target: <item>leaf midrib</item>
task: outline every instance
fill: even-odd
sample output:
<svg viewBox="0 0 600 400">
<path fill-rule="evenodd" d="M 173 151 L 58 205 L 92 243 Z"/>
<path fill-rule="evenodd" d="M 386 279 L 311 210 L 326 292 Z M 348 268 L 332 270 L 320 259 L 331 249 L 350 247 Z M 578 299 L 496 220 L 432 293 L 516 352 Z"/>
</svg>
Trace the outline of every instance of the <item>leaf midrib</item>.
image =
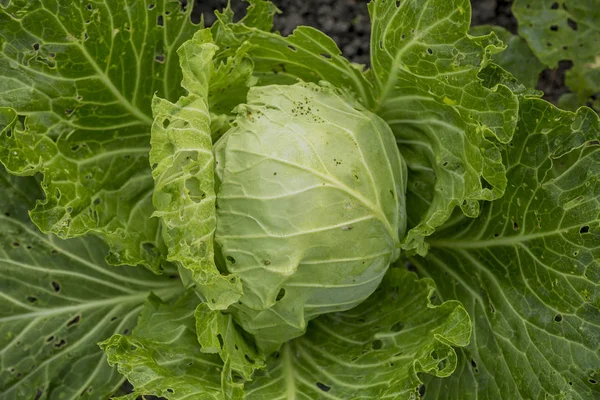
<svg viewBox="0 0 600 400">
<path fill-rule="evenodd" d="M 387 99 L 394 88 L 398 80 L 397 75 L 399 68 L 401 70 L 400 61 L 405 52 L 415 43 L 420 43 L 417 39 L 417 35 L 415 35 L 407 42 L 404 45 L 393 57 L 392 62 L 392 67 L 383 86 L 378 78 L 377 80 L 379 85 L 379 95 L 374 113 L 379 113 L 384 105 L 386 104 Z M 428 26 L 425 30 L 427 32 L 442 22 L 450 18 L 453 13 L 444 18 L 439 20 Z M 415 30 L 419 28 L 424 14 L 422 11 L 417 22 Z M 387 26 L 383 33 L 381 38 L 385 43 L 385 35 L 387 32 Z M 429 5 L 429 1 L 421 7 L 424 11 Z M 415 74 L 411 71 L 405 71 L 413 75 Z M 371 62 L 374 66 L 376 63 Z M 395 17 L 391 17 L 390 20 L 394 18 Z M 391 55 L 386 49 L 387 53 Z"/>
<path fill-rule="evenodd" d="M 139 108 L 135 106 L 126 98 L 122 94 L 99 66 L 83 45 L 79 41 L 71 43 L 78 48 L 86 60 L 96 73 L 98 78 L 107 88 L 130 114 L 147 125 L 152 125 L 153 119 L 146 114 L 142 112 Z M 58 21 L 59 24 L 65 32 L 69 32 L 62 22 Z M 10 14 L 9 15 L 10 19 L 15 19 Z M 111 52 L 113 47 L 111 46 Z"/>
<path fill-rule="evenodd" d="M 148 125 L 152 125 L 153 119 L 144 113 L 137 107 L 130 103 L 114 85 L 112 82 L 100 68 L 93 58 L 91 57 L 86 48 L 79 43 L 76 44 L 76 45 L 97 74 L 98 78 L 121 103 L 125 109 L 138 119 Z"/>
<path fill-rule="evenodd" d="M 538 233 L 501 237 L 493 239 L 481 240 L 473 240 L 473 238 L 455 239 L 436 239 L 434 238 L 425 240 L 430 244 L 431 247 L 438 248 L 450 248 L 475 249 L 505 246 L 514 246 L 522 244 L 522 243 L 551 236 L 562 234 L 581 226 L 577 225 L 551 231 Z"/>
<path fill-rule="evenodd" d="M 87 302 L 68 306 L 52 308 L 48 309 L 0 318 L 0 323 L 6 323 L 24 319 L 45 317 L 63 314 L 71 312 L 87 310 L 95 308 L 103 308 L 109 306 L 143 302 L 148 296 L 151 291 L 161 298 L 167 298 L 181 291 L 181 286 L 175 284 L 171 287 L 152 291 L 150 288 L 140 291 L 135 294 L 126 296 L 119 296 L 106 299 Z"/>
<path fill-rule="evenodd" d="M 286 392 L 286 396 L 288 400 L 296 400 L 296 392 L 295 371 L 291 357 L 290 350 L 290 346 L 287 342 L 282 350 L 283 364 Z"/>
</svg>

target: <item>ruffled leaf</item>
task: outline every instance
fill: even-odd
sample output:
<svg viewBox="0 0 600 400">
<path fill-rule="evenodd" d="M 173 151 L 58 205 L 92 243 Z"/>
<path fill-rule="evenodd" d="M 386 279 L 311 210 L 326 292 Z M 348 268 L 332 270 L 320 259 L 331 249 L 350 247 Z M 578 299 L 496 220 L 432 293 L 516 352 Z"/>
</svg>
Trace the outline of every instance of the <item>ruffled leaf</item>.
<svg viewBox="0 0 600 400">
<path fill-rule="evenodd" d="M 151 101 L 155 92 L 168 99 L 176 99 L 181 92 L 181 75 L 175 51 L 197 29 L 190 21 L 191 6 L 184 12 L 178 0 L 154 1 L 122 0 L 109 2 L 61 0 L 43 0 L 39 1 L 13 0 L 0 7 L 0 106 L 12 107 L 18 117 L 12 128 L 0 137 L 0 160 L 11 173 L 22 175 L 42 174 L 44 193 L 30 216 L 41 230 L 66 238 L 92 233 L 99 235 L 110 245 L 110 264 L 144 264 L 159 272 L 164 249 L 160 241 L 158 219 L 151 219 L 153 182 L 148 163 L 148 153 L 150 149 Z"/>
<path fill-rule="evenodd" d="M 491 200 L 502 196 L 506 186 L 505 170 L 497 144 L 510 142 L 515 128 L 518 108 L 517 96 L 502 83 L 489 88 L 478 79 L 478 74 L 488 63 L 490 56 L 503 48 L 501 43 L 493 33 L 486 36 L 474 37 L 468 35 L 471 8 L 468 0 L 434 0 L 426 2 L 419 0 L 390 1 L 376 0 L 368 4 L 372 22 L 371 53 L 372 74 L 377 92 L 377 111 L 392 128 L 409 169 L 407 207 L 409 211 L 409 231 L 404 242 L 405 249 L 425 254 L 427 247 L 423 240 L 448 219 L 456 206 L 460 206 L 466 215 L 475 216 L 479 213 L 478 200 Z"/>
<path fill-rule="evenodd" d="M 253 381 L 246 384 L 246 398 L 250 400 L 264 400 L 278 398 L 335 399 L 365 398 L 370 399 L 416 399 L 421 382 L 418 373 L 424 373 L 446 378 L 455 370 L 457 357 L 453 346 L 465 346 L 469 341 L 471 329 L 470 318 L 459 302 L 448 302 L 435 306 L 428 301 L 433 294 L 433 282 L 429 280 L 418 280 L 415 275 L 402 268 L 394 268 L 389 271 L 377 292 L 361 305 L 347 312 L 328 314 L 312 322 L 306 334 L 284 345 L 280 351 L 269 358 L 266 369 L 256 373 Z"/>
<path fill-rule="evenodd" d="M 252 400 L 282 398 L 384 398 L 407 399 L 415 397 L 422 382 L 418 374 L 425 373 L 441 377 L 449 376 L 455 370 L 457 357 L 453 346 L 465 346 L 470 340 L 471 322 L 463 307 L 455 301 L 434 305 L 430 301 L 434 296 L 432 280 L 418 278 L 403 268 L 393 268 L 387 275 L 380 289 L 365 302 L 353 310 L 326 315 L 312 322 L 306 335 L 288 343 L 277 353 L 270 357 L 265 369 L 255 372 L 252 381 L 247 381 L 233 365 L 238 356 L 247 355 L 234 335 L 230 337 L 231 320 L 225 317 L 208 329 L 199 327 L 200 341 L 208 347 L 201 348 L 196 341 L 193 316 L 197 299 L 191 292 L 172 305 L 150 298 L 132 337 L 117 335 L 102 344 L 111 363 L 115 363 L 135 387 L 134 397 L 145 394 L 159 395 L 171 400 L 191 397 L 201 399 L 243 399 Z M 201 305 L 195 315 L 211 324 L 210 315 L 217 313 Z M 207 354 L 211 349 L 231 356 L 224 364 L 217 354 Z M 223 345 L 214 340 L 215 335 L 222 335 Z"/>
<path fill-rule="evenodd" d="M 197 335 L 203 352 L 208 353 L 218 353 L 223 361 L 229 366 L 234 373 L 240 374 L 244 380 L 250 380 L 254 371 L 258 369 L 264 368 L 264 357 L 254 346 L 253 338 L 247 334 L 234 322 L 233 317 L 229 314 L 225 314 L 219 311 L 211 310 L 206 303 L 202 303 L 197 308 L 195 312 Z"/>
<path fill-rule="evenodd" d="M 212 151 L 211 120 L 209 109 L 209 95 L 210 81 L 214 74 L 213 57 L 217 49 L 210 39 L 210 31 L 204 30 L 197 33 L 193 39 L 185 43 L 178 51 L 183 74 L 182 86 L 190 93 L 174 104 L 155 97 L 153 108 L 155 119 L 152 128 L 152 149 L 149 160 L 153 165 L 152 173 L 155 181 L 153 200 L 156 209 L 154 216 L 159 217 L 163 227 L 163 237 L 169 249 L 168 260 L 191 271 L 194 281 L 199 284 L 198 289 L 213 309 L 225 309 L 240 298 L 242 292 L 241 283 L 237 277 L 222 275 L 215 264 L 214 235 L 216 227 L 214 156 Z"/>
<path fill-rule="evenodd" d="M 145 299 L 151 291 L 161 296 L 170 297 L 182 290 L 179 281 L 156 275 L 142 268 L 123 268 L 118 271 L 104 262 L 107 248 L 100 239 L 93 237 L 77 238 L 65 241 L 39 232 L 30 220 L 27 211 L 42 194 L 37 181 L 30 177 L 24 178 L 11 176 L 0 167 L 0 269 L 0 391 L 2 399 L 107 398 L 121 385 L 124 378 L 107 365 L 104 353 L 98 348 L 97 343 L 115 333 L 128 334 L 135 325 Z M 4 128 L 3 115 L 8 110 L 0 109 L 0 132 Z"/>
<path fill-rule="evenodd" d="M 584 108 L 575 113 L 562 111 L 541 99 L 522 100 L 518 129 L 513 141 L 505 150 L 509 184 L 504 198 L 483 205 L 481 216 L 476 219 L 459 218 L 439 231 L 430 241 L 431 249 L 425 261 L 415 260 L 423 274 L 434 278 L 443 299 L 456 299 L 464 304 L 474 323 L 473 341 L 461 354 L 457 373 L 446 380 L 427 380 L 427 399 L 532 399 L 539 398 L 592 399 L 600 396 L 600 260 L 600 121 L 593 111 Z"/>
<path fill-rule="evenodd" d="M 290 36 L 284 37 L 277 33 L 270 32 L 271 23 L 260 24 L 255 21 L 272 21 L 275 10 L 266 6 L 261 8 L 255 6 L 249 8 L 249 14 L 237 24 L 232 22 L 233 14 L 218 14 L 219 20 L 212 28 L 215 43 L 222 49 L 236 49 L 247 43 L 250 47 L 248 55 L 254 64 L 254 75 L 258 80 L 258 85 L 281 84 L 292 84 L 300 80 L 307 82 L 317 82 L 324 80 L 353 94 L 364 106 L 372 107 L 374 101 L 371 84 L 363 73 L 362 67 L 351 63 L 341 55 L 341 52 L 333 40 L 323 33 L 311 27 L 299 26 Z M 252 1 L 252 4 L 265 2 Z"/>
<path fill-rule="evenodd" d="M 525 39 L 513 34 L 505 28 L 499 26 L 483 25 L 471 27 L 470 34 L 477 36 L 482 36 L 494 32 L 501 41 L 507 46 L 506 50 L 493 55 L 491 59 L 496 63 L 511 73 L 522 84 L 526 87 L 531 89 L 536 87 L 538 83 L 540 73 L 544 70 L 544 66 L 537 58 L 529 47 Z"/>
<path fill-rule="evenodd" d="M 111 365 L 116 365 L 119 372 L 127 377 L 134 387 L 134 392 L 122 399 L 134 399 L 141 395 L 152 395 L 164 397 L 170 400 L 179 399 L 217 400 L 234 399 L 241 399 L 239 388 L 230 392 L 239 394 L 233 397 L 225 397 L 226 385 L 222 389 L 221 376 L 225 370 L 218 355 L 203 353 L 198 343 L 195 329 L 194 310 L 198 302 L 198 298 L 191 290 L 174 302 L 164 303 L 154 296 L 148 299 L 136 328 L 130 336 L 116 335 L 100 344 Z"/>
<path fill-rule="evenodd" d="M 598 11 L 599 5 L 597 0 L 565 0 L 560 2 L 552 0 L 516 0 L 513 5 L 513 12 L 519 23 L 519 34 L 526 39 L 533 51 L 542 63 L 551 68 L 557 68 L 560 60 L 570 60 L 574 63 L 572 69 L 567 71 L 566 84 L 574 92 L 561 99 L 561 104 L 573 110 L 583 105 L 594 107 L 596 111 L 600 113 L 600 103 L 597 98 L 600 93 L 600 15 Z"/>
</svg>

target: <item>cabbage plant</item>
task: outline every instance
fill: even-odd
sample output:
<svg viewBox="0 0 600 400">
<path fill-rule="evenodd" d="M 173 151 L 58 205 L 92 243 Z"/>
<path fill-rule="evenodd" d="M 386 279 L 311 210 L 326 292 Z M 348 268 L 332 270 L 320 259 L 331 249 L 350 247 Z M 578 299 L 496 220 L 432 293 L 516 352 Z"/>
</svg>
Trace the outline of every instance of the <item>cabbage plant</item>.
<svg viewBox="0 0 600 400">
<path fill-rule="evenodd" d="M 177 0 L 0 0 L 0 272 L 0 391 L 2 399 L 129 398 L 152 395 L 170 399 L 591 399 L 600 395 L 600 185 L 600 119 L 592 109 L 563 110 L 543 100 L 534 86 L 543 61 L 534 28 L 522 32 L 528 43 L 497 27 L 470 28 L 471 9 L 468 0 L 373 0 L 368 4 L 372 27 L 370 67 L 349 63 L 329 37 L 311 27 L 299 27 L 288 37 L 272 30 L 277 7 L 267 0 L 250 0 L 243 18 L 224 8 L 210 27 L 190 22 L 191 7 Z M 524 1 L 517 1 L 514 9 L 519 19 L 529 15 Z M 577 9 L 552 5 L 549 12 L 576 14 Z M 593 65 L 582 76 L 593 77 Z"/>
</svg>

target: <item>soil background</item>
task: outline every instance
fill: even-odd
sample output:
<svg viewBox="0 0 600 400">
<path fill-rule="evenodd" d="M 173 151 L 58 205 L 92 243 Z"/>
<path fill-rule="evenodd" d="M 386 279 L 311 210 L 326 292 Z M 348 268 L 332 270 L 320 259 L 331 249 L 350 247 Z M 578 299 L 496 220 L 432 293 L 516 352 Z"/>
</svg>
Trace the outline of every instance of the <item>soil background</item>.
<svg viewBox="0 0 600 400">
<path fill-rule="evenodd" d="M 275 29 L 284 35 L 288 35 L 299 25 L 307 25 L 315 27 L 330 36 L 338 45 L 345 57 L 354 62 L 369 66 L 369 45 L 370 25 L 367 7 L 368 0 L 272 0 L 283 13 L 275 16 Z M 518 24 L 511 11 L 512 0 L 471 0 L 472 8 L 472 25 L 501 25 L 517 35 L 518 29 Z M 556 103 L 561 94 L 567 92 L 564 82 L 564 72 L 570 67 L 565 63 L 561 63 L 558 69 L 552 70 L 548 69 L 541 73 L 537 89 L 544 91 L 546 100 Z M 193 3 L 192 18 L 197 23 L 203 16 L 206 26 L 211 25 L 215 21 L 214 10 L 225 8 L 228 0 L 181 0 L 183 4 Z M 240 0 L 231 0 L 233 10 L 236 12 L 236 18 L 241 18 L 245 13 L 246 4 Z M 121 390 L 125 393 L 131 392 L 132 388 L 129 383 L 125 383 Z M 146 400 L 158 400 L 159 398 L 152 396 L 146 396 Z"/>
</svg>

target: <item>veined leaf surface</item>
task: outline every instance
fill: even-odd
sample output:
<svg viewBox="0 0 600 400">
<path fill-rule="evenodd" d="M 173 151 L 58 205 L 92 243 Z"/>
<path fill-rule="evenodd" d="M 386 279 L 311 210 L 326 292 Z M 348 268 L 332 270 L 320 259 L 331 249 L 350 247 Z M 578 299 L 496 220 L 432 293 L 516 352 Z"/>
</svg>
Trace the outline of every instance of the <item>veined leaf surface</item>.
<svg viewBox="0 0 600 400">
<path fill-rule="evenodd" d="M 516 95 L 501 83 L 487 88 L 477 76 L 488 63 L 491 55 L 502 49 L 502 45 L 494 33 L 476 38 L 468 35 L 471 10 L 469 0 L 409 0 L 397 1 L 375 0 L 368 5 L 372 23 L 371 46 L 372 77 L 376 88 L 376 111 L 392 128 L 409 169 L 407 201 L 410 228 L 404 242 L 405 250 L 415 250 L 423 256 L 428 248 L 422 240 L 448 219 L 456 206 L 460 206 L 465 214 L 475 217 L 479 212 L 478 200 L 491 200 L 501 196 L 506 186 L 505 171 L 497 144 L 511 141 L 517 119 L 518 103 Z"/>
<path fill-rule="evenodd" d="M 189 20 L 190 7 L 183 12 L 178 0 L 131 0 L 105 1 L 44 0 L 38 1 L 14 0 L 0 3 L 0 105 L 14 109 L 15 121 L 0 139 L 0 160 L 11 173 L 22 175 L 42 174 L 45 199 L 41 197 L 31 215 L 39 229 L 67 238 L 91 232 L 99 235 L 110 244 L 110 264 L 144 264 L 159 272 L 162 251 L 157 219 L 151 219 L 153 183 L 148 162 L 150 127 L 152 123 L 151 100 L 155 92 L 168 99 L 175 99 L 181 92 L 181 74 L 175 51 L 197 29 Z"/>
<path fill-rule="evenodd" d="M 0 264 L 0 380 L 0 397 L 5 400 L 82 398 L 89 399 L 108 398 L 124 380 L 114 369 L 109 367 L 104 354 L 96 344 L 115 333 L 128 334 L 135 326 L 144 301 L 151 291 L 160 296 L 170 297 L 183 289 L 178 280 L 156 275 L 144 269 L 130 267 L 119 270 L 107 265 L 104 259 L 107 249 L 100 239 L 94 237 L 78 238 L 65 241 L 51 235 L 43 234 L 30 222 L 27 211 L 40 193 L 38 182 L 32 178 L 19 178 L 8 175 L 4 170 L 0 172 Z"/>
<path fill-rule="evenodd" d="M 600 124 L 597 116 L 591 109 L 582 109 L 576 113 L 561 111 L 543 100 L 531 99 L 521 102 L 521 117 L 514 140 L 506 149 L 509 185 L 503 198 L 484 205 L 481 215 L 478 219 L 458 218 L 443 228 L 430 240 L 431 250 L 425 261 L 415 260 L 423 274 L 433 278 L 444 300 L 455 299 L 463 303 L 474 322 L 473 341 L 461 354 L 457 373 L 447 380 L 426 382 L 430 399 L 534 399 L 541 398 L 590 399 L 600 397 L 600 227 Z"/>
<path fill-rule="evenodd" d="M 115 363 L 134 385 L 136 390 L 127 400 L 146 394 L 160 395 L 172 400 L 192 397 L 199 399 L 232 399 L 263 400 L 288 399 L 415 399 L 422 381 L 417 373 L 432 374 L 441 377 L 448 377 L 456 367 L 457 356 L 453 347 L 465 346 L 470 340 L 471 322 L 463 307 L 456 301 L 435 305 L 430 302 L 433 297 L 433 282 L 427 279 L 417 279 L 416 275 L 403 268 L 393 268 L 387 274 L 381 287 L 371 298 L 353 310 L 325 315 L 313 321 L 309 327 L 307 334 L 284 345 L 280 351 L 269 358 L 266 368 L 255 373 L 252 381 L 246 381 L 232 370 L 229 362 L 223 364 L 217 354 L 203 354 L 193 333 L 193 314 L 197 298 L 190 293 L 174 303 L 163 304 L 151 299 L 147 304 L 139 325 L 131 337 L 116 335 L 103 344 L 111 363 Z M 223 329 L 221 351 L 235 351 Z M 248 351 L 240 346 L 240 351 Z"/>
</svg>

